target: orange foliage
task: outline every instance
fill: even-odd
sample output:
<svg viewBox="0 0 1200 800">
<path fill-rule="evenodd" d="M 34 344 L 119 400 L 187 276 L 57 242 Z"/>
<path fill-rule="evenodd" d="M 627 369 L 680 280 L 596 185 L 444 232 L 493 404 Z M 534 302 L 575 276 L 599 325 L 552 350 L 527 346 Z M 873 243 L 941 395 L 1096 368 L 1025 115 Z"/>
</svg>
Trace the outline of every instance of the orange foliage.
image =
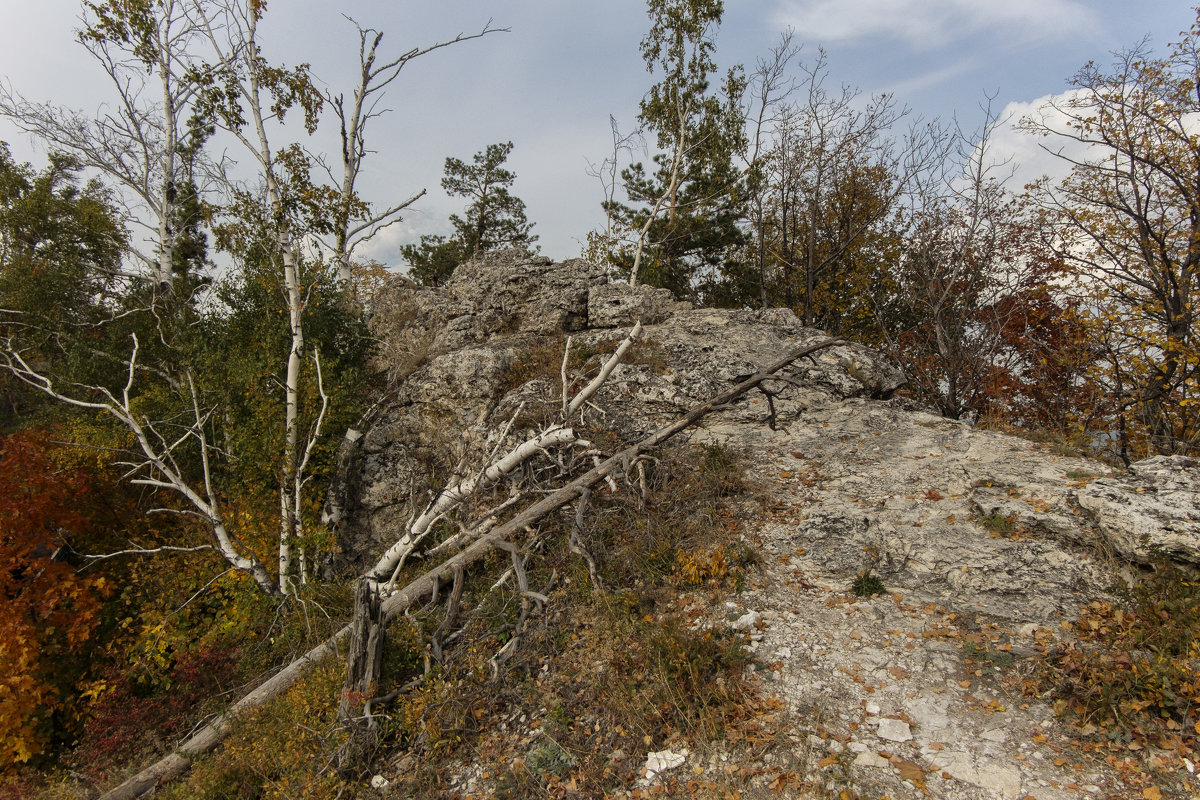
<svg viewBox="0 0 1200 800">
<path fill-rule="evenodd" d="M 64 661 L 80 654 L 97 624 L 101 597 L 106 588 L 104 577 L 84 577 L 61 558 L 64 536 L 83 533 L 92 525 L 88 510 L 89 476 L 84 470 L 57 470 L 47 455 L 45 443 L 35 434 L 17 434 L 0 439 L 0 596 L 4 601 L 0 608 L 0 764 L 22 764 L 41 753 L 53 737 L 54 708 L 63 701 L 62 670 Z"/>
</svg>

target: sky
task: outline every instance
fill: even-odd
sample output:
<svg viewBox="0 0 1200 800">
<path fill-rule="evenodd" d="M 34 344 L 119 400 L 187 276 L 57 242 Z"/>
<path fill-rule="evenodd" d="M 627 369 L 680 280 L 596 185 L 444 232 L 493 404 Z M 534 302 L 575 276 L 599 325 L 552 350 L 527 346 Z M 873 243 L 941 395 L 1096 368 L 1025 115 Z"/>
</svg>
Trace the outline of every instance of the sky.
<svg viewBox="0 0 1200 800">
<path fill-rule="evenodd" d="M 578 256 L 587 231 L 603 225 L 601 183 L 587 171 L 611 151 L 609 115 L 627 132 L 635 127 L 638 102 L 655 80 L 646 70 L 637 47 L 649 26 L 644 0 L 271 0 L 260 34 L 268 60 L 310 64 L 318 79 L 334 91 L 352 91 L 357 67 L 357 33 L 345 16 L 385 33 L 381 53 L 395 53 L 477 31 L 489 22 L 510 30 L 445 48 L 411 61 L 384 98 L 388 112 L 366 132 L 373 154 L 360 187 L 366 200 L 382 205 L 427 189 L 427 196 L 359 253 L 395 267 L 404 264 L 398 249 L 424 233 L 448 233 L 448 215 L 462 210 L 465 200 L 446 197 L 439 185 L 447 155 L 464 159 L 498 141 L 515 143 L 507 165 L 517 176 L 512 192 L 524 200 L 544 254 L 559 259 Z M 740 63 L 751 69 L 789 26 L 804 47 L 800 57 L 810 61 L 821 47 L 827 52 L 831 83 L 858 86 L 865 97 L 887 91 L 916 116 L 957 120 L 966 130 L 978 127 L 986 94 L 1008 114 L 1029 113 L 1048 97 L 1069 90 L 1071 76 L 1090 60 L 1107 65 L 1113 53 L 1146 39 L 1159 54 L 1197 19 L 1193 6 L 1180 0 L 727 0 L 716 55 L 723 68 Z M 93 112 L 112 99 L 111 87 L 73 35 L 80 26 L 79 0 L 0 0 L 0 79 L 28 98 Z M 994 141 L 1019 161 L 1018 184 L 1058 167 L 1030 137 L 1003 130 Z M 0 119 L 0 137 L 19 159 L 43 164 L 45 153 L 6 120 Z M 333 153 L 332 126 L 306 145 Z"/>
</svg>

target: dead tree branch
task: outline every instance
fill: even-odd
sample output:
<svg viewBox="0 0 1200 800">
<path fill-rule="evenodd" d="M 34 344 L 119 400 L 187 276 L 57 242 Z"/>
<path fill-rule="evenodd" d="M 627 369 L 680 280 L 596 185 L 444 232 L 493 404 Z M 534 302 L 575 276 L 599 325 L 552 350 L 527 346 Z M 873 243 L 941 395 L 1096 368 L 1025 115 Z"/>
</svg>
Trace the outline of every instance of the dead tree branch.
<svg viewBox="0 0 1200 800">
<path fill-rule="evenodd" d="M 839 339 L 826 339 L 798 349 L 727 391 L 693 408 L 682 417 L 605 460 L 583 475 L 532 505 L 453 556 L 387 597 L 382 604 L 382 618 L 384 626 L 422 598 L 430 595 L 438 584 L 453 580 L 457 570 L 463 570 L 482 559 L 494 549 L 507 543 L 509 537 L 524 530 L 557 509 L 579 499 L 593 486 L 608 476 L 621 473 L 643 453 L 656 447 L 696 423 L 716 408 L 724 407 L 796 360 L 826 348 L 847 343 Z M 224 738 L 237 714 L 260 706 L 287 690 L 310 665 L 337 653 L 340 643 L 351 633 L 351 626 L 347 625 L 266 681 L 180 745 L 176 751 L 138 773 L 102 796 L 99 800 L 133 800 L 160 784 L 182 775 L 190 766 L 192 760 L 214 748 Z"/>
</svg>

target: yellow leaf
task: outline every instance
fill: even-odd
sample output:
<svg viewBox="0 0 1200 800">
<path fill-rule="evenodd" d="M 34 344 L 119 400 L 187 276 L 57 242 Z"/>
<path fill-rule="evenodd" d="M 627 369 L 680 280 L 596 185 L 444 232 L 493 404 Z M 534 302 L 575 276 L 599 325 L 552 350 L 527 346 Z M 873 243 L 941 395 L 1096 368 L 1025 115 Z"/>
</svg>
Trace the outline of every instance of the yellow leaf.
<svg viewBox="0 0 1200 800">
<path fill-rule="evenodd" d="M 1142 790 L 1142 797 L 1146 800 L 1162 800 L 1162 792 L 1157 786 L 1150 786 Z"/>
</svg>

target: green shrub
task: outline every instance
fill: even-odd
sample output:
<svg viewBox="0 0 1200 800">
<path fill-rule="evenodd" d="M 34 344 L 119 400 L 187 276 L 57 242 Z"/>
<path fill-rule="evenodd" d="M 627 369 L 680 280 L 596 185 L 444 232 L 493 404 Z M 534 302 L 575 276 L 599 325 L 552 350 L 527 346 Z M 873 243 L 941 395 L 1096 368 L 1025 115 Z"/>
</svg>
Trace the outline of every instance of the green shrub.
<svg viewBox="0 0 1200 800">
<path fill-rule="evenodd" d="M 886 588 L 881 579 L 868 571 L 862 573 L 856 578 L 851 587 L 854 594 L 859 597 L 870 597 L 886 593 Z"/>
</svg>

